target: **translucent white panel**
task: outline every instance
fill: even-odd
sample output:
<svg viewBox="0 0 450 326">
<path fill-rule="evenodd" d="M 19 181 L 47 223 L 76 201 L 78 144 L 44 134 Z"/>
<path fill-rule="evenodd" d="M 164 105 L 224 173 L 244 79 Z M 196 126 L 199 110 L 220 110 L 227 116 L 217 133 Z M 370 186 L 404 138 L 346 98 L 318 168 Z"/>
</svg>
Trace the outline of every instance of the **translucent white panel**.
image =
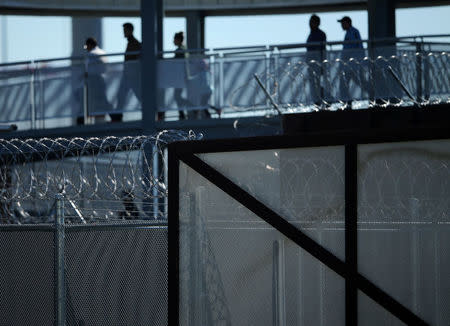
<svg viewBox="0 0 450 326">
<path fill-rule="evenodd" d="M 430 141 L 359 146 L 358 171 L 358 216 L 359 220 L 358 237 L 358 267 L 360 272 L 431 325 L 448 325 L 450 321 L 450 266 L 448 258 L 450 247 L 448 240 L 450 233 L 450 140 Z"/>
<path fill-rule="evenodd" d="M 318 148 L 306 148 L 219 153 L 200 154 L 200 158 L 223 174 L 252 195 L 342 259 L 345 257 L 344 236 L 345 193 L 344 178 L 344 147 L 320 147 Z"/>
<path fill-rule="evenodd" d="M 344 315 L 345 291 L 344 280 L 265 222 L 235 201 L 215 186 L 185 165 L 181 163 L 180 168 L 180 325 L 265 325 L 269 324 L 288 325 L 345 325 Z"/>
</svg>

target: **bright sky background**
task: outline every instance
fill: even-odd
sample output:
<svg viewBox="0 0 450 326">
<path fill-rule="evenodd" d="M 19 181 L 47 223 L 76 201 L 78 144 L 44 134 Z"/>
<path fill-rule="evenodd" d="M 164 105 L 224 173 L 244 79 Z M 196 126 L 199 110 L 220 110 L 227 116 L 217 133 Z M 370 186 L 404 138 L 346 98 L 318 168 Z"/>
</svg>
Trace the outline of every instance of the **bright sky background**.
<svg viewBox="0 0 450 326">
<path fill-rule="evenodd" d="M 0 61 L 5 62 L 71 56 L 71 17 L 0 16 Z M 207 48 L 292 43 L 304 43 L 309 33 L 308 21 L 311 14 L 293 14 L 291 15 L 254 16 L 220 17 L 207 17 L 205 24 L 205 40 Z M 396 32 L 398 36 L 425 34 L 450 34 L 450 6 L 433 7 L 406 9 L 396 9 Z M 116 52 L 123 52 L 126 46 L 126 41 L 123 37 L 122 28 L 123 21 L 131 21 L 135 26 L 135 34 L 140 40 L 141 30 L 140 18 L 128 18 L 115 17 L 103 19 L 103 41 L 101 47 L 109 53 Z M 360 30 L 362 38 L 367 38 L 368 34 L 367 15 L 366 11 L 346 11 L 344 12 L 319 13 L 322 22 L 321 27 L 327 34 L 327 39 L 331 41 L 343 39 L 344 33 L 336 20 L 347 14 L 352 18 L 354 26 Z M 165 18 L 164 23 L 164 50 L 175 50 L 172 43 L 174 32 L 186 31 L 184 18 Z"/>
</svg>

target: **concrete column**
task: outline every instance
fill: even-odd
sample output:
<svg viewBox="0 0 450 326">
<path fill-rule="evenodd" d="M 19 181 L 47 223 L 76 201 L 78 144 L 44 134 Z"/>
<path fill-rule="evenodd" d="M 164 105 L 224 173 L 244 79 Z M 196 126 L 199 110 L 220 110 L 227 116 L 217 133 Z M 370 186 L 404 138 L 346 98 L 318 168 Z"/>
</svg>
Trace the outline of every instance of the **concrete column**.
<svg viewBox="0 0 450 326">
<path fill-rule="evenodd" d="M 187 45 L 188 49 L 202 49 L 205 47 L 204 42 L 204 26 L 205 18 L 203 14 L 199 11 L 191 11 L 186 14 L 187 34 Z"/>
<path fill-rule="evenodd" d="M 102 39 L 102 22 L 100 17 L 72 17 L 72 55 L 75 56 L 83 55 L 85 51 L 83 47 L 85 43 L 86 38 L 90 37 L 94 37 L 97 41 L 100 47 L 103 48 Z"/>
<path fill-rule="evenodd" d="M 395 29 L 395 0 L 368 0 L 368 9 L 369 31 L 369 39 L 386 38 L 395 37 L 396 34 Z"/>
<path fill-rule="evenodd" d="M 8 50 L 7 52 L 8 46 L 7 47 L 8 42 L 8 38 L 7 21 L 7 16 L 0 16 L 0 20 L 1 46 L 1 62 L 4 63 L 8 61 Z"/>
<path fill-rule="evenodd" d="M 141 68 L 142 102 L 142 125 L 144 134 L 153 134 L 156 130 L 155 123 L 158 104 L 157 67 L 157 61 L 159 48 L 162 44 L 162 28 L 163 6 L 162 0 L 156 0 L 152 1 L 141 1 L 142 40 Z"/>
</svg>

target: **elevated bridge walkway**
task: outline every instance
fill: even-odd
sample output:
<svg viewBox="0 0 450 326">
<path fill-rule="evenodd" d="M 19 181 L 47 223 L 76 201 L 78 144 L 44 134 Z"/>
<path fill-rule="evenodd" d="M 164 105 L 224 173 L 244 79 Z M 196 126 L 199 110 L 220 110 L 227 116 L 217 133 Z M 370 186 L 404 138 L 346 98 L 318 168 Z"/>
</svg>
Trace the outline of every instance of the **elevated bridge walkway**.
<svg viewBox="0 0 450 326">
<path fill-rule="evenodd" d="M 158 129 L 214 130 L 213 137 L 242 136 L 237 130 L 245 128 L 245 135 L 270 134 L 279 133 L 281 126 L 278 115 L 339 110 L 396 107 L 426 107 L 450 104 L 450 41 L 450 35 L 415 36 L 364 42 L 364 49 L 342 50 L 343 42 L 332 42 L 315 45 L 320 51 L 306 51 L 308 44 L 292 44 L 231 48 L 189 50 L 183 59 L 173 59 L 174 53 L 162 53 L 158 63 L 158 112 L 155 117 Z M 9 125 L 17 125 L 17 131 L 4 133 L 4 137 L 37 137 L 84 134 L 82 135 L 136 133 L 141 130 L 142 110 L 140 100 L 146 86 L 141 84 L 140 61 L 123 61 L 123 53 L 105 55 L 107 64 L 91 56 L 9 63 L 0 65 L 0 122 L 10 131 Z"/>
</svg>

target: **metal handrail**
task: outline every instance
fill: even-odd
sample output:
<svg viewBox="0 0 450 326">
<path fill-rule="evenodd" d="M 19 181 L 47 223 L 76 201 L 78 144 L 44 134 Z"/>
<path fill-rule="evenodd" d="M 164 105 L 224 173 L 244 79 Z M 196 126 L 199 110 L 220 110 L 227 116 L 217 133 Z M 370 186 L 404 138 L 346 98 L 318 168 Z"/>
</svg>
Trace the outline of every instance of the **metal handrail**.
<svg viewBox="0 0 450 326">
<path fill-rule="evenodd" d="M 421 40 L 415 40 L 417 38 L 450 38 L 450 34 L 433 34 L 429 35 L 419 35 L 405 36 L 390 38 L 365 39 L 356 41 L 332 41 L 313 43 L 290 43 L 270 45 L 245 46 L 243 47 L 231 47 L 195 49 L 191 49 L 172 51 L 162 51 L 158 52 L 159 55 L 180 53 L 201 53 L 207 56 L 213 56 L 223 52 L 239 50 L 255 50 L 260 49 L 261 52 L 268 51 L 273 51 L 273 49 L 304 48 L 313 45 L 323 45 L 328 46 L 361 43 L 369 43 L 373 44 L 385 42 L 392 42 L 412 44 L 416 44 L 418 43 L 430 45 L 450 45 L 450 40 L 448 43 L 442 42 L 429 42 Z M 80 61 L 84 60 L 88 57 L 87 52 L 85 55 L 79 56 L 60 57 L 54 58 L 23 61 L 0 63 L 0 67 L 34 64 L 69 60 L 74 61 Z M 121 56 L 127 54 L 140 54 L 139 50 L 134 52 L 119 52 L 99 55 L 102 57 L 106 57 Z M 405 41 L 405 39 L 415 39 L 412 41 Z M 239 51 L 234 53 L 238 54 L 243 52 Z M 255 53 L 259 51 L 251 51 Z"/>
</svg>

